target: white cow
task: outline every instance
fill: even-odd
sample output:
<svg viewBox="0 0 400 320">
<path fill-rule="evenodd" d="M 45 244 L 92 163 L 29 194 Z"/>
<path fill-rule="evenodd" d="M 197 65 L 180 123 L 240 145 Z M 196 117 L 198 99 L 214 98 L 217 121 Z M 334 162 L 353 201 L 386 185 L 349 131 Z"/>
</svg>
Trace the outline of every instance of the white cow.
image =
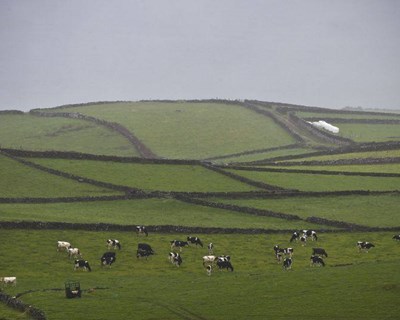
<svg viewBox="0 0 400 320">
<path fill-rule="evenodd" d="M 0 282 L 4 284 L 13 284 L 11 285 L 16 286 L 17 278 L 15 277 L 0 277 Z"/>
<path fill-rule="evenodd" d="M 217 259 L 217 257 L 213 255 L 209 255 L 207 256 L 203 256 L 203 266 L 206 267 L 206 264 L 213 264 Z"/>
<path fill-rule="evenodd" d="M 57 241 L 57 251 L 64 250 L 68 251 L 67 250 L 71 247 L 71 244 L 68 242 L 64 241 Z"/>
<path fill-rule="evenodd" d="M 81 257 L 82 257 L 82 256 L 79 249 L 77 248 L 73 248 L 71 247 L 67 249 L 67 250 L 69 257 L 70 258 L 75 257 L 73 258 Z"/>
</svg>

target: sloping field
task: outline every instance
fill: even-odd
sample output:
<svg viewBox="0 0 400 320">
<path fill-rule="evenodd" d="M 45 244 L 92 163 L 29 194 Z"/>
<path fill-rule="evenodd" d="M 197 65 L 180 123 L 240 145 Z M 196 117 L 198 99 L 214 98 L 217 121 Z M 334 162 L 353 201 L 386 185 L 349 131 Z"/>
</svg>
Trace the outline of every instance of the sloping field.
<svg viewBox="0 0 400 320">
<path fill-rule="evenodd" d="M 313 173 L 271 172 L 265 172 L 236 170 L 228 169 L 227 171 L 243 176 L 250 179 L 274 185 L 288 189 L 296 189 L 302 191 L 333 191 L 356 190 L 384 191 L 399 190 L 400 188 L 400 177 L 380 177 L 358 176 L 348 176 L 337 174 L 328 175 Z"/>
<path fill-rule="evenodd" d="M 138 154 L 132 146 L 125 138 L 106 128 L 78 119 L 56 118 L 43 118 L 27 114 L 0 114 L 0 146 L 3 148 L 12 148 L 30 150 L 37 150 L 41 151 L 50 150 L 71 151 L 97 154 L 127 156 L 137 156 Z"/>
<path fill-rule="evenodd" d="M 256 188 L 211 171 L 199 165 L 177 165 L 155 164 L 127 163 L 121 163 L 109 161 L 75 160 L 53 159 L 29 159 L 34 162 L 50 168 L 97 180 L 144 190 L 199 192 L 220 192 L 247 191 L 258 190 Z"/>
<path fill-rule="evenodd" d="M 322 227 L 332 229 L 328 227 L 315 224 L 300 220 L 288 220 L 264 216 L 258 216 L 227 210 L 193 205 L 170 199 L 142 199 L 140 200 L 108 201 L 78 202 L 70 203 L 14 204 L 0 204 L 0 221 L 34 221 L 80 223 L 101 223 L 121 225 L 173 226 L 181 226 L 211 228 L 267 229 L 276 230 L 311 228 L 317 229 Z"/>
<path fill-rule="evenodd" d="M 91 185 L 73 180 L 67 179 L 43 172 L 26 166 L 8 158 L 0 155 L 0 190 L 1 198 L 29 198 L 42 197 L 49 198 L 64 197 L 93 196 L 116 195 L 121 193 L 112 190 Z"/>
<path fill-rule="evenodd" d="M 105 120 L 119 123 L 130 130 L 160 157 L 180 159 L 200 159 L 258 149 L 269 148 L 294 143 L 294 139 L 271 119 L 266 117 L 261 117 L 257 114 L 234 104 L 210 103 L 190 103 L 178 102 L 172 103 L 139 102 L 135 103 L 118 103 L 56 109 L 57 112 L 77 112 Z"/>
<path fill-rule="evenodd" d="M 306 219 L 313 216 L 336 221 L 342 221 L 373 227 L 389 227 L 400 226 L 400 213 L 398 209 L 400 205 L 400 198 L 397 192 L 392 194 L 370 195 L 337 195 L 315 196 L 290 197 L 258 199 L 247 199 L 235 200 L 219 199 L 219 202 L 268 210 L 277 211 L 294 214 Z"/>
</svg>

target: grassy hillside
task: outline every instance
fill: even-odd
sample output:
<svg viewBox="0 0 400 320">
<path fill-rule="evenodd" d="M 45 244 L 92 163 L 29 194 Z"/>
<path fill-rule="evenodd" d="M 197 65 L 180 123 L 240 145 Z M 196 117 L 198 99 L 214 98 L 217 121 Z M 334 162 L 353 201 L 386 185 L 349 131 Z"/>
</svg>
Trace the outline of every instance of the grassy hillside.
<svg viewBox="0 0 400 320">
<path fill-rule="evenodd" d="M 0 249 L 0 276 L 18 276 L 18 287 L 3 287 L 5 292 L 44 311 L 49 319 L 84 319 L 89 314 L 95 319 L 291 319 L 295 318 L 342 319 L 396 319 L 400 311 L 397 301 L 399 291 L 398 258 L 399 243 L 391 238 L 400 231 L 399 198 L 400 176 L 400 115 L 366 112 L 352 112 L 255 101 L 210 101 L 167 101 L 96 103 L 35 110 L 28 114 L 0 113 L 0 239 L 13 247 Z M 208 277 L 201 263 L 207 249 L 190 247 L 183 250 L 183 264 L 178 269 L 167 260 L 171 239 L 185 240 L 189 233 L 183 230 L 195 230 L 205 243 L 214 242 L 216 254 L 231 254 L 234 272 L 216 271 Z M 71 241 L 92 265 L 93 272 L 74 271 L 72 260 L 54 249 L 57 240 Z M 123 246 L 112 268 L 101 268 L 99 258 L 106 250 L 105 240 L 109 238 L 119 239 Z M 277 244 L 295 249 L 292 271 L 284 271 L 274 256 L 272 247 Z M 318 242 L 308 241 L 306 245 L 289 241 L 292 230 L 315 229 L 319 236 Z M 311 247 L 324 247 L 329 253 L 325 267 L 310 267 Z M 84 291 L 81 299 L 65 299 L 64 281 L 79 280 Z M 136 259 L 137 242 L 148 242 L 158 253 L 147 260 Z M 312 127 L 306 122 L 314 119 L 325 120 L 340 127 L 337 135 Z M 26 315 L 0 305 L 0 318 L 27 319 Z M 369 241 L 377 245 L 369 253 L 360 253 L 355 246 L 357 241 Z M 151 231 L 149 237 L 139 237 L 130 230 L 137 225 L 147 225 Z"/>
</svg>

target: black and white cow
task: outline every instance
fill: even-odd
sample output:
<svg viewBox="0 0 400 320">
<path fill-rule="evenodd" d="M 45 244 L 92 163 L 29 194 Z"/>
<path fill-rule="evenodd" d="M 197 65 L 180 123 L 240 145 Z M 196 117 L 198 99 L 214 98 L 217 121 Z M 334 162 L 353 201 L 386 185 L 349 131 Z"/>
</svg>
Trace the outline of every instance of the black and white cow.
<svg viewBox="0 0 400 320">
<path fill-rule="evenodd" d="M 290 242 L 296 241 L 297 242 L 299 240 L 300 236 L 300 232 L 295 231 L 295 233 L 294 231 L 290 239 Z"/>
<path fill-rule="evenodd" d="M 141 235 L 145 234 L 143 235 L 148 236 L 148 232 L 146 227 L 144 226 L 136 226 L 136 231 L 137 235 Z"/>
<path fill-rule="evenodd" d="M 283 268 L 284 270 L 288 270 L 291 269 L 292 265 L 292 258 L 286 257 L 285 257 L 283 261 Z"/>
<path fill-rule="evenodd" d="M 226 269 L 229 270 L 234 271 L 234 269 L 230 261 L 225 259 L 220 260 L 219 258 L 217 261 L 217 265 L 220 270 L 222 269 Z"/>
<path fill-rule="evenodd" d="M 213 253 L 214 246 L 213 243 L 209 243 L 208 246 L 207 245 L 209 255 L 212 255 Z"/>
<path fill-rule="evenodd" d="M 196 244 L 196 248 L 198 244 L 199 245 L 202 247 L 203 247 L 203 244 L 201 240 L 199 239 L 201 238 L 189 236 L 188 235 L 187 240 L 189 243 Z"/>
<path fill-rule="evenodd" d="M 372 243 L 368 242 L 367 242 L 358 241 L 357 244 L 358 249 L 359 247 L 359 251 L 364 250 L 362 251 L 369 252 L 367 251 L 373 247 L 375 247 Z"/>
<path fill-rule="evenodd" d="M 207 265 L 206 270 L 208 276 L 211 276 L 213 269 L 212 265 Z"/>
<path fill-rule="evenodd" d="M 108 265 L 110 267 L 116 260 L 116 253 L 114 252 L 105 252 L 101 258 L 101 265 L 103 266 Z"/>
<path fill-rule="evenodd" d="M 398 235 L 394 235 L 392 239 L 399 241 L 400 241 L 400 234 Z"/>
<path fill-rule="evenodd" d="M 312 241 L 316 240 L 315 241 L 319 240 L 318 239 L 317 234 L 315 231 L 311 230 L 303 230 L 303 235 L 308 236 L 306 237 L 311 237 Z"/>
<path fill-rule="evenodd" d="M 319 266 L 325 266 L 325 264 L 323 260 L 320 256 L 316 255 L 312 255 L 310 258 L 310 266 L 318 265 Z"/>
<path fill-rule="evenodd" d="M 154 251 L 149 244 L 145 243 L 139 243 L 138 246 L 138 248 L 136 252 L 136 258 L 141 258 L 145 257 L 146 259 L 150 256 L 154 254 Z"/>
<path fill-rule="evenodd" d="M 274 249 L 276 258 L 277 258 L 278 262 L 281 261 L 281 260 L 284 255 L 289 255 L 287 256 L 292 257 L 294 250 L 293 248 L 279 248 L 279 245 L 275 245 L 273 249 Z"/>
<path fill-rule="evenodd" d="M 107 246 L 110 250 L 111 248 L 113 249 L 117 249 L 121 250 L 121 245 L 119 241 L 120 240 L 114 239 L 109 239 L 106 241 L 107 245 Z"/>
<path fill-rule="evenodd" d="M 75 260 L 74 266 L 74 270 L 78 270 L 76 269 L 81 268 L 86 271 L 91 271 L 91 268 L 88 262 L 89 261 L 83 260 L 79 259 L 81 260 Z"/>
<path fill-rule="evenodd" d="M 171 252 L 169 254 L 169 258 L 170 262 L 178 267 L 182 264 L 183 261 L 181 255 L 179 253 Z"/>
<path fill-rule="evenodd" d="M 301 241 L 302 246 L 306 246 L 307 242 L 307 236 L 306 235 L 302 235 L 300 238 L 300 243 Z"/>
<path fill-rule="evenodd" d="M 328 257 L 328 255 L 326 251 L 324 250 L 326 249 L 320 248 L 312 248 L 312 255 L 315 255 Z"/>
<path fill-rule="evenodd" d="M 179 248 L 180 251 L 182 251 L 182 248 L 190 245 L 189 244 L 187 241 L 173 240 L 171 241 L 170 242 L 171 246 L 171 250 L 176 249 L 174 248 Z"/>
</svg>

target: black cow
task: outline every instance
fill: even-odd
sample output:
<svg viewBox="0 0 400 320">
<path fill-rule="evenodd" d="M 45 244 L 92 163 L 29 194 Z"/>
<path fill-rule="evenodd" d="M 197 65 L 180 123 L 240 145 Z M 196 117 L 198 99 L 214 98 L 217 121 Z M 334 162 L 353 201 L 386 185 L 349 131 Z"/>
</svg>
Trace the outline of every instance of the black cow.
<svg viewBox="0 0 400 320">
<path fill-rule="evenodd" d="M 218 259 L 217 261 L 217 265 L 219 269 L 225 269 L 229 270 L 229 269 L 233 272 L 234 269 L 230 261 L 226 259 Z"/>
<path fill-rule="evenodd" d="M 100 260 L 101 260 L 101 264 L 102 266 L 107 265 L 110 267 L 116 260 L 116 253 L 114 252 L 107 252 L 105 253 L 104 253 Z"/>
<path fill-rule="evenodd" d="M 187 241 L 173 240 L 171 242 L 170 240 L 171 246 L 171 250 L 175 248 L 179 248 L 180 251 L 182 251 L 182 248 L 186 246 L 189 246 L 189 243 Z"/>
<path fill-rule="evenodd" d="M 88 262 L 89 261 L 83 260 L 75 260 L 74 266 L 74 270 L 78 270 L 76 269 L 81 268 L 86 271 L 91 271 L 91 268 Z"/>
<path fill-rule="evenodd" d="M 196 248 L 198 244 L 199 245 L 202 247 L 203 247 L 203 244 L 200 239 L 201 238 L 189 236 L 187 237 L 187 241 L 193 244 L 196 244 Z"/>
<path fill-rule="evenodd" d="M 276 244 L 273 249 L 274 249 L 275 253 L 275 255 L 278 261 L 281 261 L 281 258 L 285 255 L 289 255 L 287 256 L 292 257 L 294 250 L 293 248 L 279 248 L 278 244 L 277 246 Z"/>
<path fill-rule="evenodd" d="M 117 249 L 121 250 L 119 249 L 121 249 L 121 245 L 119 241 L 120 240 L 114 239 L 108 239 L 107 242 L 107 246 L 110 250 L 110 248 Z"/>
<path fill-rule="evenodd" d="M 287 257 L 283 260 L 283 269 L 286 270 L 291 269 L 292 265 L 292 259 Z"/>
<path fill-rule="evenodd" d="M 139 243 L 138 245 L 137 254 L 137 258 L 143 257 L 147 257 L 146 258 L 155 253 L 154 251 L 149 244 L 143 243 Z"/>
<path fill-rule="evenodd" d="M 306 237 L 311 237 L 312 241 L 316 240 L 315 241 L 319 240 L 318 239 L 317 234 L 315 231 L 311 230 L 303 230 L 303 235 L 308 236 Z"/>
<path fill-rule="evenodd" d="M 178 253 L 170 252 L 169 255 L 169 260 L 170 260 L 172 264 L 176 265 L 178 268 L 182 263 L 183 261 L 181 255 Z"/>
<path fill-rule="evenodd" d="M 146 227 L 144 226 L 136 226 L 136 231 L 137 235 L 145 234 L 145 236 L 148 236 L 148 232 Z"/>
<path fill-rule="evenodd" d="M 325 264 L 323 260 L 320 256 L 314 255 L 313 254 L 310 258 L 310 265 L 312 266 L 317 265 L 321 266 L 325 266 Z"/>
<path fill-rule="evenodd" d="M 324 250 L 326 249 L 320 248 L 313 248 L 312 251 L 312 255 L 315 255 L 328 257 L 328 255 L 326 251 Z"/>
<path fill-rule="evenodd" d="M 359 251 L 364 250 L 366 252 L 368 252 L 369 249 L 373 247 L 375 247 L 372 243 L 368 242 L 366 242 L 358 241 L 357 244 L 358 249 L 359 247 Z"/>
<path fill-rule="evenodd" d="M 398 235 L 394 235 L 392 239 L 399 241 L 400 241 L 400 234 Z"/>
<path fill-rule="evenodd" d="M 300 237 L 300 233 L 296 231 L 295 232 L 294 231 L 290 240 L 290 242 L 297 241 L 298 241 Z"/>
</svg>

